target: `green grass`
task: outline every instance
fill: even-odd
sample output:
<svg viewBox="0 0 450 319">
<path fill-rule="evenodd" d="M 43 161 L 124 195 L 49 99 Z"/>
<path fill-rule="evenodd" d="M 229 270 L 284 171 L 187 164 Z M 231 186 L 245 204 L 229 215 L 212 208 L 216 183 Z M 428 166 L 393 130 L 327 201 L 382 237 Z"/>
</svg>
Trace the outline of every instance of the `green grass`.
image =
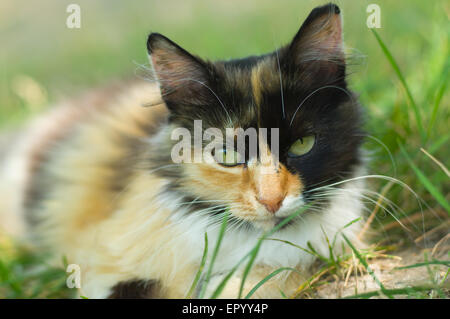
<svg viewBox="0 0 450 319">
<path fill-rule="evenodd" d="M 75 291 L 67 288 L 66 283 L 67 274 L 66 274 L 63 260 L 60 267 L 50 266 L 47 262 L 45 256 L 35 254 L 31 252 L 26 248 L 16 245 L 11 248 L 11 243 L 1 242 L 0 245 L 0 298 L 71 298 L 75 297 Z"/>
<path fill-rule="evenodd" d="M 382 29 L 371 30 L 366 27 L 366 7 L 371 1 L 337 1 L 344 14 L 345 41 L 352 54 L 349 81 L 352 88 L 359 93 L 366 112 L 366 129 L 369 134 L 365 146 L 370 155 L 369 174 L 390 176 L 402 182 L 398 183 L 379 178 L 367 180 L 374 193 L 366 206 L 372 214 L 371 249 L 340 256 L 320 256 L 316 272 L 298 287 L 296 297 L 312 296 L 314 288 L 331 282 L 334 275 L 344 279 L 354 261 L 363 272 L 370 260 L 378 257 L 381 247 L 396 247 L 389 252 L 395 255 L 396 249 L 434 241 L 436 235 L 448 232 L 439 228 L 449 220 L 450 179 L 444 171 L 449 169 L 450 147 L 450 101 L 448 89 L 450 58 L 448 17 L 449 7 L 446 1 L 383 1 L 377 1 L 381 8 Z M 151 31 L 161 32 L 193 52 L 212 59 L 237 57 L 271 51 L 290 40 L 310 10 L 323 2 L 317 1 L 306 4 L 300 1 L 218 1 L 213 3 L 206 1 L 134 1 L 125 5 L 109 1 L 78 1 L 82 9 L 82 29 L 70 30 L 65 27 L 65 7 L 72 1 L 52 1 L 33 4 L 23 1 L 5 0 L 0 17 L 0 32 L 3 42 L 0 58 L 0 128 L 11 129 L 40 113 L 61 97 L 74 96 L 85 90 L 117 79 L 132 77 L 139 64 L 146 64 L 145 36 Z M 22 247 L 0 238 L 0 298 L 54 298 L 74 296 L 74 292 L 64 287 L 66 275 L 63 263 L 59 269 L 45 265 L 45 259 L 34 255 Z M 395 289 L 381 288 L 377 291 L 353 294 L 353 298 L 406 295 L 411 298 L 446 298 L 444 288 L 430 278 L 430 285 Z M 200 276 L 205 270 L 210 273 L 214 263 L 207 264 L 208 247 L 204 249 L 202 264 L 192 288 L 200 282 Z M 258 245 L 246 257 L 245 274 L 249 272 L 258 251 Z M 445 267 L 448 260 L 424 260 L 420 266 L 434 268 L 436 262 Z M 212 296 L 216 298 L 226 283 L 226 277 Z M 274 276 L 290 269 L 280 268 L 269 275 Z M 315 254 L 314 247 L 301 248 Z M 266 282 L 266 277 L 252 293 Z M 431 159 L 421 148 L 435 159 Z M 216 246 L 213 253 L 221 248 Z M 245 297 L 241 288 L 240 296 Z"/>
</svg>

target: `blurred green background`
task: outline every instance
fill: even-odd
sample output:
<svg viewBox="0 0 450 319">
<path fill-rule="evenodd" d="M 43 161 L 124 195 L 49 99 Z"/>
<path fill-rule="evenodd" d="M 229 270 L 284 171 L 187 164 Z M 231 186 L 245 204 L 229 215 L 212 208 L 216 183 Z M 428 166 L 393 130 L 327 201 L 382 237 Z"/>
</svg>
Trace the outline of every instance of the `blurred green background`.
<svg viewBox="0 0 450 319">
<path fill-rule="evenodd" d="M 217 0 L 213 1 L 171 0 L 126 1 L 108 0 L 47 0 L 33 1 L 1 0 L 0 5 L 0 128 L 9 129 L 40 113 L 58 100 L 80 94 L 84 90 L 119 79 L 136 76 L 139 64 L 147 64 L 146 37 L 152 31 L 164 34 L 191 52 L 208 59 L 227 59 L 268 52 L 290 41 L 311 10 L 327 1 L 271 0 Z M 394 243 L 414 242 L 440 227 L 440 232 L 448 232 L 449 196 L 450 189 L 448 171 L 450 152 L 450 107 L 447 87 L 449 66 L 450 2 L 445 0 L 355 1 L 335 1 L 343 11 L 345 43 L 351 56 L 349 81 L 351 88 L 358 93 L 367 113 L 366 128 L 370 135 L 365 144 L 371 158 L 369 173 L 391 176 L 409 185 L 420 198 L 420 203 L 406 187 L 380 179 L 370 180 L 370 187 L 376 192 L 383 192 L 392 206 L 390 213 L 382 212 L 375 216 L 372 226 L 376 229 L 384 229 L 373 240 Z M 386 47 L 385 51 L 365 23 L 369 14 L 365 11 L 370 3 L 377 3 L 381 9 L 381 28 L 376 30 Z M 81 29 L 66 28 L 67 7 L 71 2 L 81 6 Z M 379 199 L 376 193 L 368 203 L 369 213 L 374 211 L 373 202 Z M 400 220 L 411 229 L 407 232 L 394 220 Z M 433 158 L 420 151 L 422 146 Z"/>
<path fill-rule="evenodd" d="M 84 89 L 125 76 L 132 76 L 137 67 L 135 63 L 147 63 L 146 48 L 146 37 L 150 31 L 160 32 L 189 50 L 209 59 L 239 57 L 267 52 L 287 42 L 292 38 L 311 9 L 327 2 L 321 1 L 218 0 L 214 1 L 170 0 L 166 1 L 150 0 L 145 1 L 87 0 L 74 1 L 56 0 L 25 1 L 2 0 L 0 6 L 0 35 L 2 42 L 0 53 L 0 123 L 13 122 L 59 98 L 75 95 Z M 397 60 L 417 100 L 434 92 L 428 92 L 429 87 L 434 89 L 448 57 L 449 14 L 450 6 L 447 1 L 409 1 L 375 1 L 381 8 L 381 27 L 378 31 Z M 394 105 L 403 92 L 399 92 L 397 78 L 366 24 L 366 7 L 374 1 L 336 1 L 343 11 L 346 46 L 357 56 L 350 81 L 355 90 L 361 94 L 361 98 L 373 116 L 389 118 Z M 81 29 L 66 28 L 66 8 L 72 2 L 81 6 Z M 31 78 L 42 91 L 42 97 L 36 92 L 20 92 Z M 422 104 L 422 112 L 427 112 L 430 104 Z"/>
</svg>

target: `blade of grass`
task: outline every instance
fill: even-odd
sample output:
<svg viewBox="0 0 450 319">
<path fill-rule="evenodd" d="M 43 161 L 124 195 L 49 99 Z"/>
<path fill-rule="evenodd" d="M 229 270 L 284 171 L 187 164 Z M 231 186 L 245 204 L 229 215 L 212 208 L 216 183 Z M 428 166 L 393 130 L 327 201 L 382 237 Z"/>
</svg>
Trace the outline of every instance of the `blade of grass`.
<svg viewBox="0 0 450 319">
<path fill-rule="evenodd" d="M 395 289 L 387 289 L 374 291 L 365 293 L 348 296 L 343 298 L 344 299 L 355 299 L 359 298 L 363 299 L 367 299 L 371 297 L 377 296 L 381 296 L 384 294 L 388 294 L 389 296 L 400 295 L 410 295 L 412 291 L 413 292 L 417 292 L 428 291 L 433 289 L 433 287 L 413 286 L 414 287 L 410 287 Z"/>
<path fill-rule="evenodd" d="M 333 250 L 334 248 L 335 247 L 338 234 L 339 234 L 344 230 L 362 219 L 363 218 L 359 217 L 352 220 L 345 225 L 337 231 L 333 238 L 332 245 Z"/>
<path fill-rule="evenodd" d="M 345 235 L 346 234 L 342 234 L 342 235 L 344 239 L 352 250 L 360 262 L 365 268 L 367 272 L 371 275 L 374 280 L 378 285 L 383 293 L 384 294 L 388 296 L 389 298 L 393 298 L 388 294 L 390 293 L 386 293 L 386 289 L 382 283 L 376 276 L 372 269 L 369 266 L 364 258 L 360 255 L 359 251 L 355 248 L 351 242 Z"/>
<path fill-rule="evenodd" d="M 307 244 L 309 250 L 291 242 L 290 241 L 272 238 L 268 238 L 267 240 L 279 241 L 285 243 L 301 250 L 315 257 L 328 264 L 330 263 L 330 260 L 324 256 L 320 255 L 313 247 L 309 241 Z"/>
<path fill-rule="evenodd" d="M 450 268 L 449 268 L 443 277 L 440 283 L 439 284 L 439 285 L 443 285 L 446 281 L 450 272 Z"/>
<path fill-rule="evenodd" d="M 321 255 L 317 252 L 309 241 L 307 243 L 308 248 L 315 254 L 316 258 L 317 257 L 322 261 L 326 263 L 330 263 L 329 262 L 328 258 L 325 257 Z"/>
<path fill-rule="evenodd" d="M 292 295 L 289 299 L 293 299 L 295 298 L 303 291 L 308 287 L 312 287 L 310 286 L 317 281 L 322 276 L 326 273 L 329 272 L 334 269 L 334 266 L 327 266 L 323 267 L 308 279 L 301 284 Z"/>
<path fill-rule="evenodd" d="M 310 250 L 304 248 L 298 245 L 286 240 L 284 240 L 273 238 L 269 238 L 266 240 L 270 240 L 282 242 L 297 248 L 312 255 L 316 257 L 320 257 L 316 253 Z"/>
<path fill-rule="evenodd" d="M 193 282 L 190 288 L 186 297 L 187 298 L 191 298 L 194 291 L 200 278 L 203 271 L 204 267 L 206 263 L 207 256 L 208 250 L 208 240 L 207 233 L 205 233 L 204 242 L 204 248 L 202 257 L 201 261 L 200 266 L 197 272 Z"/>
<path fill-rule="evenodd" d="M 288 298 L 285 293 L 281 290 L 279 290 L 281 295 L 284 299 L 288 299 Z"/>
<path fill-rule="evenodd" d="M 338 265 L 337 260 L 336 260 L 334 255 L 333 248 L 331 245 L 328 237 L 322 226 L 321 225 L 322 234 L 323 232 L 328 248 L 329 258 L 328 258 L 332 265 L 336 267 L 337 269 Z M 334 247 L 334 244 L 333 245 Z"/>
<path fill-rule="evenodd" d="M 447 168 L 442 162 L 438 160 L 432 155 L 425 150 L 426 149 L 420 148 L 421 151 L 426 155 L 442 169 L 446 175 L 450 178 L 450 172 Z"/>
<path fill-rule="evenodd" d="M 431 131 L 434 126 L 440 104 L 441 101 L 446 89 L 448 81 L 447 76 L 448 78 L 448 69 L 449 71 L 448 62 L 444 67 L 444 69 L 442 77 L 442 83 L 439 88 L 437 92 L 436 97 L 434 101 L 433 110 L 431 114 L 431 118 L 428 126 L 427 135 L 427 139 L 430 137 Z M 448 59 L 447 62 L 449 61 Z"/>
<path fill-rule="evenodd" d="M 255 247 L 250 255 L 250 259 L 246 266 L 243 274 L 243 278 L 242 278 L 238 296 L 238 299 L 241 299 L 243 291 L 245 281 L 251 269 L 261 246 L 262 242 L 263 241 L 258 241 L 257 245 Z"/>
<path fill-rule="evenodd" d="M 413 268 L 422 267 L 432 265 L 442 265 L 448 267 L 450 267 L 450 261 L 445 261 L 433 260 L 431 261 L 418 263 L 406 266 L 398 267 L 393 268 L 396 270 L 399 270 Z"/>
<path fill-rule="evenodd" d="M 406 92 L 409 101 L 413 109 L 415 116 L 416 121 L 422 140 L 424 141 L 426 137 L 425 131 L 423 126 L 419 109 L 413 97 L 404 77 L 398 65 L 389 50 L 376 31 L 372 28 L 371 30 L 378 42 L 383 52 L 387 58 L 393 68 L 404 88 Z"/>
<path fill-rule="evenodd" d="M 245 299 L 249 299 L 256 291 L 258 289 L 265 283 L 273 277 L 280 273 L 284 271 L 288 271 L 288 270 L 296 272 L 302 275 L 301 272 L 294 268 L 288 267 L 283 267 L 277 269 L 268 275 L 256 284 L 245 297 Z"/>
<path fill-rule="evenodd" d="M 212 272 L 216 257 L 217 257 L 218 253 L 226 228 L 229 215 L 229 212 L 226 212 L 223 217 L 222 223 L 221 226 L 216 245 L 215 246 L 207 272 L 207 273 L 204 280 L 202 284 L 202 287 L 199 295 L 199 299 L 202 299 L 206 291 L 206 288 L 209 282 Z"/>
<path fill-rule="evenodd" d="M 403 146 L 399 141 L 398 143 L 401 151 L 405 157 L 410 166 L 413 170 L 419 179 L 420 181 L 424 186 L 437 201 L 447 212 L 450 216 L 450 205 L 447 201 L 444 196 L 433 184 L 425 175 L 413 162 L 406 151 Z"/>
</svg>

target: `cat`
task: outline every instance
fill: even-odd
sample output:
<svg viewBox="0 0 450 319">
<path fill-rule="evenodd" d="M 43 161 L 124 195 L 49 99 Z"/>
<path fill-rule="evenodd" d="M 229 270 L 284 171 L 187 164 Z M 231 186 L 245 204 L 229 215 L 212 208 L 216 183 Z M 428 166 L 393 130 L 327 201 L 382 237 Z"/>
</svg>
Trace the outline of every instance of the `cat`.
<svg viewBox="0 0 450 319">
<path fill-rule="evenodd" d="M 191 54 L 161 34 L 150 33 L 147 44 L 153 79 L 139 79 L 94 91 L 79 99 L 67 102 L 42 117 L 16 140 L 9 155 L 4 155 L 3 173 L 19 167 L 22 175 L 3 179 L 5 198 L 10 200 L 9 210 L 19 210 L 27 224 L 21 226 L 37 248 L 50 251 L 58 262 L 64 255 L 70 264 L 79 265 L 81 272 L 80 295 L 90 298 L 185 298 L 193 284 L 203 256 L 206 232 L 209 246 L 207 269 L 222 226 L 226 227 L 210 276 L 202 275 L 190 297 L 210 297 L 219 283 L 257 244 L 262 235 L 279 225 L 283 225 L 262 243 L 243 287 L 243 297 L 261 280 L 279 267 L 291 267 L 299 271 L 287 271 L 271 278 L 253 294 L 253 298 L 279 298 L 291 295 L 307 276 L 315 256 L 286 242 L 307 248 L 309 243 L 320 255 L 329 255 L 328 240 L 337 239 L 333 249 L 342 248 L 342 233 L 356 244 L 363 220 L 363 204 L 360 197 L 365 183 L 358 177 L 364 175 L 362 109 L 356 95 L 347 87 L 341 13 L 338 5 L 328 4 L 312 10 L 290 43 L 270 53 L 233 60 L 210 62 Z M 268 139 L 258 135 L 257 148 L 265 151 L 255 155 L 241 154 L 229 148 L 211 153 L 213 161 L 175 163 L 172 158 L 174 145 L 179 142 L 171 135 L 179 127 L 194 133 L 194 121 L 202 120 L 203 129 L 216 128 L 223 133 L 228 128 L 278 129 L 278 150 L 275 157 Z M 219 298 L 237 298 L 242 280 L 245 261 L 232 275 Z M 288 216 L 295 216 L 288 223 L 282 224 Z M 293 215 L 303 207 L 305 212 Z M 223 223 L 224 216 L 228 216 L 227 224 Z"/>
</svg>

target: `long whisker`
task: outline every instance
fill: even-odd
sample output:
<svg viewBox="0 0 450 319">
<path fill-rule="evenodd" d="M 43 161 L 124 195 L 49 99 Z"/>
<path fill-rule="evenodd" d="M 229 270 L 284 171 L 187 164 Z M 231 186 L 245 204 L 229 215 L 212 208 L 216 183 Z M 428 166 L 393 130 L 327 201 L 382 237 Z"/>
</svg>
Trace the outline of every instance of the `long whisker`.
<svg viewBox="0 0 450 319">
<path fill-rule="evenodd" d="M 393 166 L 394 172 L 394 176 L 397 176 L 397 169 L 395 161 L 392 154 L 386 144 L 384 143 L 379 139 L 371 135 L 367 134 L 355 134 L 355 136 L 367 137 L 373 140 L 382 146 L 386 151 L 387 152 L 391 162 Z"/>
<path fill-rule="evenodd" d="M 395 215 L 392 211 L 381 204 L 377 203 L 377 201 L 369 197 L 355 191 L 347 189 L 337 189 L 340 191 L 344 191 L 354 195 L 356 195 L 374 204 L 379 206 L 385 211 L 389 213 L 402 227 L 408 231 L 410 231 Z M 322 193 L 323 195 L 324 196 L 335 195 L 337 191 L 338 190 L 333 190 L 335 191 L 331 191 Z"/>
<path fill-rule="evenodd" d="M 342 91 L 349 96 L 349 97 L 352 101 L 354 99 L 352 95 L 346 90 L 340 87 L 332 85 L 326 85 L 328 86 L 323 86 L 315 90 L 306 97 L 299 105 L 294 113 L 290 122 L 290 125 L 291 127 L 297 113 L 303 104 L 312 96 L 319 91 L 323 89 L 330 88 L 334 88 Z"/>
</svg>

